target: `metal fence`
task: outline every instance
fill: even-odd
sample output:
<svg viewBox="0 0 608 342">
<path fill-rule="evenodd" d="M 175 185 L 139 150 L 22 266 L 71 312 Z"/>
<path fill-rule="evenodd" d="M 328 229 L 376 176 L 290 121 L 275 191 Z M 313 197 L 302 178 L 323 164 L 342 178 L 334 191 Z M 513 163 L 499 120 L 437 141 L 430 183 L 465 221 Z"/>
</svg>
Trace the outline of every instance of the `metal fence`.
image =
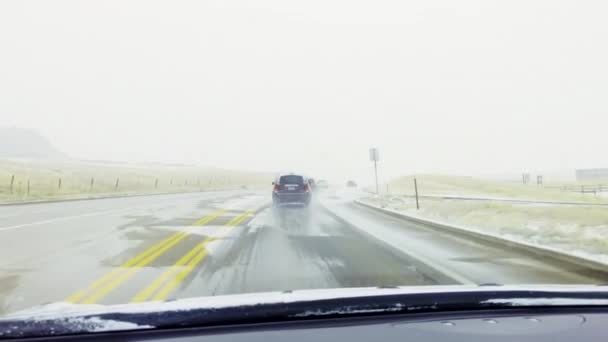
<svg viewBox="0 0 608 342">
<path fill-rule="evenodd" d="M 558 189 L 562 191 L 574 192 L 579 193 L 591 193 L 595 194 L 599 193 L 608 192 L 608 185 L 600 184 L 595 185 L 576 185 L 554 186 L 545 186 L 545 188 L 551 188 Z"/>
<path fill-rule="evenodd" d="M 165 175 L 161 176 L 113 176 L 109 175 L 104 177 L 84 176 L 72 176 L 68 175 L 56 177 L 31 177 L 20 175 L 9 175 L 8 177 L 0 180 L 0 200 L 49 198 L 68 195 L 75 195 L 123 193 L 143 193 L 220 190 L 240 188 L 248 186 L 260 184 L 259 177 L 241 177 L 234 175 L 224 175 L 179 176 L 170 177 Z"/>
</svg>

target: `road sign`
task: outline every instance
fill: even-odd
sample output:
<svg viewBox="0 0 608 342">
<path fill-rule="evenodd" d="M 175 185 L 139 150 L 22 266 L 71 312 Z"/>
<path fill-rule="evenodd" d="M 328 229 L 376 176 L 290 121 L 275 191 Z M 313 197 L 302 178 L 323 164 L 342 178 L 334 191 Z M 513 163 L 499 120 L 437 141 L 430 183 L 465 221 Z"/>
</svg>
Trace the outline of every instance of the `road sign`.
<svg viewBox="0 0 608 342">
<path fill-rule="evenodd" d="M 377 163 L 379 160 L 379 150 L 376 148 L 370 148 L 369 152 L 370 156 L 370 161 L 374 162 L 375 179 L 376 183 L 376 194 L 379 194 L 379 188 L 377 172 Z"/>
<path fill-rule="evenodd" d="M 379 150 L 376 148 L 370 148 L 369 152 L 370 154 L 370 161 L 374 161 L 375 162 L 379 161 Z"/>
</svg>

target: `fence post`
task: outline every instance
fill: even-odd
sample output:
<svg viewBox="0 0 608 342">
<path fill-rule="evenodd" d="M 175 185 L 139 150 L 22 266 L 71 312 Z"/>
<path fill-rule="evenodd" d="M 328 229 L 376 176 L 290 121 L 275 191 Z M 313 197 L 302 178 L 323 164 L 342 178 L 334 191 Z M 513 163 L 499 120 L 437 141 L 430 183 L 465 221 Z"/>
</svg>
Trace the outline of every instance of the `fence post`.
<svg viewBox="0 0 608 342">
<path fill-rule="evenodd" d="M 12 195 L 14 186 L 15 175 L 13 175 L 11 176 L 10 187 L 10 192 Z"/>
<path fill-rule="evenodd" d="M 58 180 L 58 189 L 60 192 L 62 185 L 62 180 L 60 177 Z"/>
<path fill-rule="evenodd" d="M 30 179 L 28 179 L 27 182 L 27 195 L 29 198 L 30 192 Z"/>
<path fill-rule="evenodd" d="M 416 201 L 416 207 L 418 211 L 420 209 L 419 204 L 419 198 L 418 194 L 417 181 L 415 177 L 414 180 L 415 193 Z"/>
<path fill-rule="evenodd" d="M 172 187 L 173 183 L 173 178 L 171 178 L 170 180 L 170 184 Z"/>
<path fill-rule="evenodd" d="M 115 184 L 115 190 L 118 190 L 119 184 L 119 178 L 117 178 Z"/>
<path fill-rule="evenodd" d="M 156 178 L 155 181 L 155 189 L 159 188 L 158 187 L 158 178 Z"/>
<path fill-rule="evenodd" d="M 92 177 L 90 183 L 90 192 L 92 192 L 94 185 L 94 177 Z"/>
</svg>

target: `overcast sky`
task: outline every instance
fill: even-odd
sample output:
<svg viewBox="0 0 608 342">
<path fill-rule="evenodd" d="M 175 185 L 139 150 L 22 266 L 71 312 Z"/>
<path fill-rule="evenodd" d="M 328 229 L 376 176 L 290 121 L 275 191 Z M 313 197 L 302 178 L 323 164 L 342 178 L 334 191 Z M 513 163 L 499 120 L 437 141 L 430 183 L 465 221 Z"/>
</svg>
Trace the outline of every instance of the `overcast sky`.
<svg viewBox="0 0 608 342">
<path fill-rule="evenodd" d="M 297 169 L 332 178 L 339 177 L 365 179 L 369 174 L 368 147 L 380 147 L 382 177 L 419 172 L 482 174 L 608 166 L 608 26 L 606 1 L 493 1 L 313 0 L 199 1 L 107 0 L 43 1 L 4 0 L 0 2 L 0 125 L 36 128 L 64 152 L 76 158 L 177 162 L 266 171 Z"/>
</svg>

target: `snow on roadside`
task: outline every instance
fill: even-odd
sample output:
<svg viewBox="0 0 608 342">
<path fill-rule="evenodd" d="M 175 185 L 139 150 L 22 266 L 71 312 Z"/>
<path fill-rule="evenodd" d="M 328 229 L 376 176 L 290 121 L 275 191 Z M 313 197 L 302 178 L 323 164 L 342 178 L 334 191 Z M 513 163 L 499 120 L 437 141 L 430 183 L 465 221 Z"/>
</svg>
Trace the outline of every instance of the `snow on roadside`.
<svg viewBox="0 0 608 342">
<path fill-rule="evenodd" d="M 431 220 L 450 225 L 462 226 L 475 231 L 529 244 L 533 244 L 604 263 L 608 263 L 608 212 L 606 208 L 587 206 L 562 206 L 540 205 L 521 203 L 477 203 L 435 199 L 421 201 L 421 210 L 416 210 L 414 200 L 410 198 L 392 196 L 377 198 L 366 198 L 366 202 L 389 209 L 396 210 L 405 214 Z"/>
</svg>

